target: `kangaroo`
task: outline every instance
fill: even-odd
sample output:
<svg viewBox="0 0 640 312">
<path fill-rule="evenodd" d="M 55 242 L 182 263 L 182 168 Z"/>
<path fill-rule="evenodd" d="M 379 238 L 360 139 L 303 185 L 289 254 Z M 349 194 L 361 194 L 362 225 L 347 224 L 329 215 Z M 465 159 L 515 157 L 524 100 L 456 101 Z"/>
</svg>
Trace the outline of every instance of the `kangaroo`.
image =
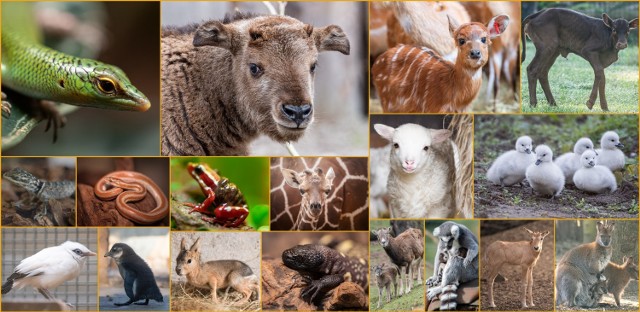
<svg viewBox="0 0 640 312">
<path fill-rule="evenodd" d="M 637 263 L 633 261 L 633 257 L 628 257 L 624 256 L 622 266 L 611 262 L 605 268 L 603 273 L 607 281 L 607 288 L 608 292 L 613 294 L 617 306 L 620 307 L 620 298 L 624 292 L 625 289 L 631 279 L 638 280 L 638 268 Z"/>
<path fill-rule="evenodd" d="M 218 301 L 216 290 L 224 288 L 230 287 L 243 294 L 243 299 L 238 302 L 240 304 L 248 302 L 254 291 L 259 294 L 258 284 L 259 280 L 248 265 L 241 261 L 235 260 L 223 260 L 209 261 L 205 263 L 201 263 L 200 256 L 200 237 L 188 249 L 184 237 L 181 242 L 180 251 L 177 257 L 176 273 L 181 276 L 186 276 L 188 284 L 201 288 L 210 288 L 213 302 L 217 305 Z"/>
<path fill-rule="evenodd" d="M 612 253 L 612 236 L 615 224 L 613 221 L 597 221 L 597 234 L 594 242 L 580 245 L 570 250 L 562 257 L 558 263 L 556 271 L 556 283 L 557 305 L 578 306 L 590 307 L 595 304 L 591 298 L 590 291 L 593 285 L 600 281 L 603 271 L 610 261 Z"/>
</svg>

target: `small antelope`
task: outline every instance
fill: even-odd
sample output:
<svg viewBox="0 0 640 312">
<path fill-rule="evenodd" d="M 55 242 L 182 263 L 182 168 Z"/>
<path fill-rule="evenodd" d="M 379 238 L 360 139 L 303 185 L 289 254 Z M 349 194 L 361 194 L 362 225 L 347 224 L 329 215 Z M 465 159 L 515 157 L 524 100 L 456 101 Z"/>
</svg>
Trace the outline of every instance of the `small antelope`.
<svg viewBox="0 0 640 312">
<path fill-rule="evenodd" d="M 292 187 L 299 189 L 302 196 L 301 204 L 299 213 L 295 223 L 292 229 L 299 230 L 316 230 L 317 222 L 326 205 L 326 200 L 331 190 L 333 181 L 335 174 L 331 167 L 325 175 L 321 168 L 316 168 L 313 170 L 306 170 L 299 173 L 290 169 L 282 169 L 281 171 L 287 184 Z"/>
<path fill-rule="evenodd" d="M 623 264 L 619 265 L 615 263 L 611 262 L 604 268 L 603 274 L 606 278 L 607 288 L 608 292 L 613 294 L 617 306 L 620 307 L 620 299 L 626 287 L 631 279 L 638 280 L 638 268 L 637 263 L 633 261 L 633 257 L 629 257 L 623 256 Z"/>
<path fill-rule="evenodd" d="M 458 26 L 455 20 L 449 16 L 449 30 L 458 48 L 455 63 L 446 60 L 431 49 L 423 47 L 407 45 L 399 45 L 389 50 L 379 57 L 373 65 L 372 72 L 375 86 L 380 96 L 382 107 L 385 112 L 425 112 L 430 113 L 459 112 L 464 111 L 478 94 L 482 81 L 482 67 L 488 62 L 490 41 L 501 35 L 506 29 L 509 23 L 509 17 L 505 15 L 497 15 L 490 20 L 487 26 L 474 22 Z"/>
<path fill-rule="evenodd" d="M 493 308 L 496 307 L 493 297 L 493 289 L 494 281 L 499 272 L 500 268 L 505 264 L 517 265 L 521 267 L 523 274 L 523 291 L 521 299 L 521 304 L 523 308 L 528 307 L 526 300 L 528 293 L 529 306 L 534 307 L 532 291 L 533 285 L 533 278 L 532 273 L 541 252 L 544 238 L 551 233 L 549 231 L 541 232 L 534 232 L 526 228 L 524 228 L 531 236 L 530 241 L 509 242 L 501 241 L 496 241 L 489 245 L 486 250 L 484 259 L 486 271 L 489 283 L 489 306 Z"/>
</svg>

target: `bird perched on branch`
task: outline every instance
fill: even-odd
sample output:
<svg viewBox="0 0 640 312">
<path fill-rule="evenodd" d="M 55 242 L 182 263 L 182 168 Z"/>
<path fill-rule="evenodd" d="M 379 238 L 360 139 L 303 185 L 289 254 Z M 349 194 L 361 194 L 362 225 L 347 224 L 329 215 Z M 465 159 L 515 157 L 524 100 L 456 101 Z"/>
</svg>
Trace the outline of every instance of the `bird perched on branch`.
<svg viewBox="0 0 640 312">
<path fill-rule="evenodd" d="M 2 286 L 2 294 L 6 294 L 14 288 L 20 289 L 26 286 L 30 286 L 36 289 L 45 297 L 50 300 L 57 299 L 50 293 L 50 289 L 57 287 L 66 281 L 77 278 L 84 268 L 86 260 L 88 256 L 95 256 L 96 254 L 83 245 L 77 242 L 66 241 L 60 245 L 46 248 L 29 257 L 22 260 L 16 267 L 13 272 Z"/>
</svg>

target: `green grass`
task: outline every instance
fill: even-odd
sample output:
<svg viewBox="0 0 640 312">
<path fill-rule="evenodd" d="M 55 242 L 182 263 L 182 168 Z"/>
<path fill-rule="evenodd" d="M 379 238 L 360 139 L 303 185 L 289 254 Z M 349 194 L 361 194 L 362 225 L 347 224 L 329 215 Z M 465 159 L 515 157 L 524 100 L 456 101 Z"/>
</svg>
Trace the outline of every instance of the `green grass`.
<svg viewBox="0 0 640 312">
<path fill-rule="evenodd" d="M 409 311 L 414 310 L 418 305 L 420 310 L 424 310 L 424 298 L 425 290 L 424 286 L 415 285 L 411 290 L 409 294 L 405 294 L 398 298 L 393 297 L 389 303 L 386 303 L 386 297 L 387 295 L 386 290 L 383 294 L 382 304 L 380 309 L 376 309 L 378 301 L 378 287 L 373 283 L 370 288 L 370 308 L 372 311 L 376 310 L 399 311 Z M 391 288 L 393 293 L 393 285 Z"/>
<path fill-rule="evenodd" d="M 551 91 L 558 105 L 557 107 L 549 106 L 539 82 L 537 86 L 537 93 L 538 104 L 535 109 L 530 106 L 527 75 L 526 69 L 535 54 L 535 48 L 531 42 L 527 41 L 526 47 L 527 56 L 525 61 L 522 65 L 522 72 L 521 76 L 522 84 L 522 109 L 524 113 L 569 113 L 602 112 L 599 105 L 599 97 L 596 101 L 592 111 L 587 108 L 586 103 L 590 95 L 594 80 L 593 70 L 587 61 L 574 54 L 569 54 L 566 60 L 561 56 L 557 58 L 549 73 L 549 80 Z M 610 112 L 626 113 L 638 111 L 638 46 L 631 46 L 619 53 L 619 60 L 605 69 L 606 85 L 605 93 Z"/>
</svg>

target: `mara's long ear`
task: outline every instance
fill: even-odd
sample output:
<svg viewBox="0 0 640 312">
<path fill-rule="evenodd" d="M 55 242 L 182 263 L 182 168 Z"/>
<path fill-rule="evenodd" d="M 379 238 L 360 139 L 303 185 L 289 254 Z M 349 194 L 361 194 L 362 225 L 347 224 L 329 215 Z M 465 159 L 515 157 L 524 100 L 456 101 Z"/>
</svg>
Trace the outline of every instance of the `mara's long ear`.
<svg viewBox="0 0 640 312">
<path fill-rule="evenodd" d="M 629 22 L 629 28 L 632 29 L 638 28 L 638 18 L 636 18 L 630 21 Z"/>
<path fill-rule="evenodd" d="M 181 242 L 180 247 L 181 250 L 185 250 L 185 251 L 187 250 L 186 245 L 185 238 L 182 238 Z"/>
<path fill-rule="evenodd" d="M 350 45 L 349 40 L 347 36 L 339 26 L 335 25 L 330 25 L 325 27 L 319 27 L 313 28 L 312 36 L 319 52 L 326 51 L 337 51 L 343 54 L 348 55 L 350 54 Z"/>
<path fill-rule="evenodd" d="M 605 25 L 610 28 L 613 28 L 613 20 L 605 13 L 602 14 L 602 19 Z"/>
<path fill-rule="evenodd" d="M 294 188 L 299 188 L 300 184 L 301 184 L 297 176 L 298 175 L 296 171 L 289 169 L 282 168 L 281 171 L 286 183 L 290 186 Z"/>
<path fill-rule="evenodd" d="M 487 29 L 489 30 L 491 39 L 495 38 L 501 35 L 507 28 L 510 22 L 510 19 L 508 15 L 498 15 L 492 18 L 487 25 Z"/>
<path fill-rule="evenodd" d="M 229 25 L 226 25 L 218 21 L 209 21 L 199 26 L 194 34 L 193 45 L 197 47 L 204 46 L 213 46 L 223 48 L 229 50 L 233 53 L 234 47 L 235 46 L 234 41 L 233 27 Z"/>
<path fill-rule="evenodd" d="M 190 251 L 193 252 L 199 252 L 200 244 L 200 237 L 198 237 L 192 246 L 191 245 Z"/>
<path fill-rule="evenodd" d="M 392 127 L 382 124 L 374 124 L 374 128 L 377 133 L 382 137 L 391 142 L 396 129 Z"/>
<path fill-rule="evenodd" d="M 438 130 L 434 130 L 430 131 L 432 138 L 432 144 L 437 144 L 441 143 L 445 141 L 451 137 L 452 133 L 450 130 L 445 129 L 442 129 Z"/>
</svg>

